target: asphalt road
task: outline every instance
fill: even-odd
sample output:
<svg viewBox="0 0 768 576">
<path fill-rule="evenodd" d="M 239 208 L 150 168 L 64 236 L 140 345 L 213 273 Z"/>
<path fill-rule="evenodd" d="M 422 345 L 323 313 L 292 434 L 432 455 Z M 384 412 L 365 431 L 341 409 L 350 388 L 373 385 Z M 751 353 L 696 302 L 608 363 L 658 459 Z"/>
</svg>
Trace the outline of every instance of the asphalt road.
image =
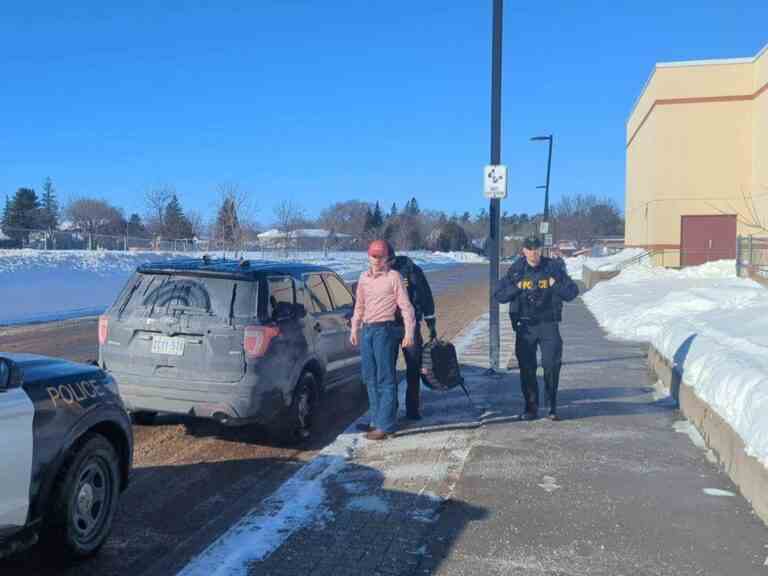
<svg viewBox="0 0 768 576">
<path fill-rule="evenodd" d="M 20 575 L 51 576 L 104 576 L 128 574 L 146 576 L 170 574 L 168 566 L 177 565 L 180 558 L 191 557 L 269 494 L 342 431 L 366 409 L 366 399 L 359 381 L 334 392 L 326 398 L 317 434 L 308 445 L 292 448 L 275 446 L 256 428 L 224 429 L 212 422 L 162 414 L 153 426 L 135 426 L 134 473 L 131 484 L 122 497 L 111 536 L 97 557 L 67 568 L 36 547 L 11 559 L 0 561 L 0 573 L 4 576 Z M 450 338 L 487 309 L 488 293 L 488 267 L 484 265 L 461 265 L 427 273 L 435 295 L 440 335 Z M 97 358 L 95 318 L 0 330 L 0 350 L 36 353 L 83 361 Z"/>
</svg>

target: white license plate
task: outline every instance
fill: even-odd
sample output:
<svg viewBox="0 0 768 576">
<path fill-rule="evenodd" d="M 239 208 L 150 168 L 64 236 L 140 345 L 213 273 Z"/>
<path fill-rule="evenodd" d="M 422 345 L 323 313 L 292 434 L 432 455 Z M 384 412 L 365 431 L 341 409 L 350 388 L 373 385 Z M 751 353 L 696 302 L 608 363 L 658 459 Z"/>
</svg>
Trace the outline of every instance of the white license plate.
<svg viewBox="0 0 768 576">
<path fill-rule="evenodd" d="M 185 341 L 183 339 L 163 336 L 154 336 L 152 340 L 152 352 L 154 353 L 179 356 L 183 355 Z"/>
</svg>

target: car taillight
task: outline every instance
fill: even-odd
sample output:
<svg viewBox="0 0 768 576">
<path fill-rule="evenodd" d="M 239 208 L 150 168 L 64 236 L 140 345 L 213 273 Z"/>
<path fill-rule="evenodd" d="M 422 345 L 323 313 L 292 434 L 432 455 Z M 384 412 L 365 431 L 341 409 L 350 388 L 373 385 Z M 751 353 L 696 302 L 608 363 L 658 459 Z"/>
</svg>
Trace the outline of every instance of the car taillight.
<svg viewBox="0 0 768 576">
<path fill-rule="evenodd" d="M 98 324 L 98 339 L 100 344 L 102 345 L 106 343 L 108 332 L 108 316 L 100 316 Z"/>
<path fill-rule="evenodd" d="M 261 358 L 266 352 L 272 339 L 280 334 L 279 328 L 272 326 L 246 326 L 244 330 L 244 336 L 243 345 L 246 357 L 251 358 Z"/>
</svg>

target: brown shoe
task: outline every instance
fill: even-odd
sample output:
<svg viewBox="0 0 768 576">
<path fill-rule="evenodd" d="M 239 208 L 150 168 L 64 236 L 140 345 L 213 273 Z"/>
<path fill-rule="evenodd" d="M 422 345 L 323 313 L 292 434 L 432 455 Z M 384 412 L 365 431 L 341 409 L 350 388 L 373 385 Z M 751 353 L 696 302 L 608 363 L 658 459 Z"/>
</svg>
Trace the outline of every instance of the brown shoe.
<svg viewBox="0 0 768 576">
<path fill-rule="evenodd" d="M 372 427 L 367 423 L 360 423 L 356 424 L 356 429 L 362 432 L 368 432 L 372 430 Z"/>
<path fill-rule="evenodd" d="M 367 439 L 377 441 L 384 440 L 388 438 L 389 434 L 381 430 L 377 429 L 370 430 L 365 436 Z"/>
</svg>

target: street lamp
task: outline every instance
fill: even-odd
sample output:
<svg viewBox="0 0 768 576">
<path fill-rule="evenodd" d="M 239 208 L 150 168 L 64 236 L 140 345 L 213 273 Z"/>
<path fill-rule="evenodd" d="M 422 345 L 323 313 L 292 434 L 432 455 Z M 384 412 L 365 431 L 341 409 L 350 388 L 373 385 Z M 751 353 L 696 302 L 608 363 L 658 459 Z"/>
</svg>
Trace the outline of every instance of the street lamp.
<svg viewBox="0 0 768 576">
<path fill-rule="evenodd" d="M 545 234 L 549 233 L 549 189 L 553 141 L 553 135 L 551 134 L 546 136 L 537 136 L 529 138 L 532 141 L 548 141 L 549 145 L 547 169 L 546 184 L 543 186 L 537 186 L 537 188 L 544 188 L 545 190 L 544 208 L 543 223 L 547 223 L 541 228 L 543 228 L 542 232 Z"/>
</svg>

